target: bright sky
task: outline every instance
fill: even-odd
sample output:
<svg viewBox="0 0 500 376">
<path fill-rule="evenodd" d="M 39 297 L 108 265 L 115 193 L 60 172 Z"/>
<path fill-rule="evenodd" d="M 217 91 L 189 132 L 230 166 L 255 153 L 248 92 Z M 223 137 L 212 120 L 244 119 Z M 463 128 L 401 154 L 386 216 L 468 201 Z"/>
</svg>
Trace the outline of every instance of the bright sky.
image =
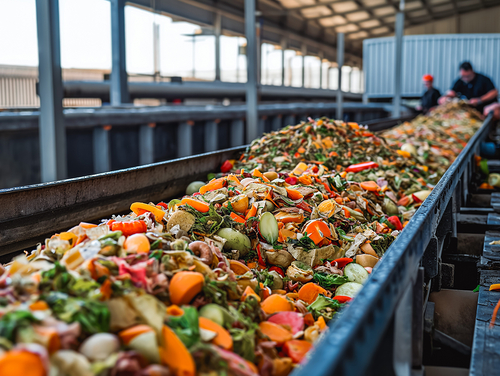
<svg viewBox="0 0 500 376">
<path fill-rule="evenodd" d="M 194 66 L 197 78 L 214 79 L 215 61 L 214 36 L 196 37 L 196 47 L 194 58 L 192 38 L 185 35 L 194 33 L 200 26 L 184 22 L 173 22 L 171 18 L 127 6 L 125 10 L 126 26 L 127 71 L 131 73 L 154 74 L 153 49 L 153 26 L 155 22 L 160 25 L 160 73 L 165 76 L 190 76 Z M 110 2 L 105 0 L 59 0 L 60 13 L 61 63 L 63 68 L 86 68 L 111 69 L 111 61 Z M 35 0 L 0 0 L 0 65 L 13 65 L 38 66 Z M 245 38 L 222 36 L 221 41 L 221 58 L 222 80 L 231 81 L 236 80 L 236 71 L 239 71 L 239 81 L 246 82 L 246 57 L 238 54 L 238 47 L 245 44 Z M 271 45 L 263 44 L 262 51 L 263 83 L 281 85 L 281 52 Z M 285 55 L 285 84 L 295 86 L 301 86 L 302 57 L 287 49 Z M 319 75 L 320 59 L 308 55 L 306 59 L 306 86 L 319 88 Z M 326 83 L 326 68 L 322 77 Z M 294 75 L 289 75 L 292 68 Z"/>
</svg>

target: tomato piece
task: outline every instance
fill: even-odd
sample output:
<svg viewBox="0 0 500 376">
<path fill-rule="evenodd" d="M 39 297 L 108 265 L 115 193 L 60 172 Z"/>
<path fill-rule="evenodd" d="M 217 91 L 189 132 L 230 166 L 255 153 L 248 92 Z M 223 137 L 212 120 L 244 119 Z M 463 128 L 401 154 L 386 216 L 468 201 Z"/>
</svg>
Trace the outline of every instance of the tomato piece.
<svg viewBox="0 0 500 376">
<path fill-rule="evenodd" d="M 351 301 L 352 299 L 351 297 L 338 295 L 339 296 L 335 296 L 331 298 L 335 300 L 336 300 L 340 303 L 345 303 Z"/>
<path fill-rule="evenodd" d="M 222 164 L 221 168 L 221 172 L 224 173 L 228 172 L 233 168 L 233 164 L 228 160 L 227 160 Z"/>
<path fill-rule="evenodd" d="M 300 363 L 304 359 L 307 352 L 311 350 L 312 346 L 310 342 L 303 340 L 291 340 L 286 342 L 283 348 L 284 352 L 291 358 L 294 363 Z"/>
<path fill-rule="evenodd" d="M 167 210 L 168 208 L 168 204 L 164 203 L 165 202 L 161 202 L 156 205 L 159 206 L 160 206 Z"/>
<path fill-rule="evenodd" d="M 145 222 L 141 220 L 134 220 L 130 221 L 114 221 L 111 225 L 111 231 L 121 231 L 124 236 L 129 236 L 138 233 L 145 233 L 147 230 L 147 226 Z"/>
<path fill-rule="evenodd" d="M 296 185 L 298 183 L 298 179 L 295 177 L 289 177 L 285 179 L 285 182 L 288 184 L 292 185 Z"/>
<path fill-rule="evenodd" d="M 333 263 L 337 262 L 338 266 L 338 268 L 342 268 L 348 264 L 354 261 L 353 260 L 352 258 L 340 258 L 335 260 L 334 259 Z"/>
<path fill-rule="evenodd" d="M 392 216 L 387 219 L 393 226 L 394 226 L 396 230 L 401 231 L 403 228 L 402 224 L 398 216 Z"/>
</svg>

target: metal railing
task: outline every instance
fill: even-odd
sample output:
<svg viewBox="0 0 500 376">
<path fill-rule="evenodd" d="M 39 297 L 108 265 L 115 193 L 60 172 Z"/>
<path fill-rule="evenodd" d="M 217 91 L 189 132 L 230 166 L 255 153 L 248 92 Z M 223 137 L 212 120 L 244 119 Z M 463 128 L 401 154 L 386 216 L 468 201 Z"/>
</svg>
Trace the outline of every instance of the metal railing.
<svg viewBox="0 0 500 376">
<path fill-rule="evenodd" d="M 245 143 L 246 105 L 218 106 L 180 106 L 142 107 L 129 106 L 69 109 L 64 109 L 64 122 L 67 134 L 68 176 L 74 177 L 152 163 L 232 147 L 240 146 Z M 3 163 L 0 167 L 0 187 L 31 184 L 39 182 L 39 160 L 36 151 L 38 147 L 38 123 L 39 111 L 0 113 L 0 149 L 3 149 Z M 334 116 L 336 109 L 336 103 L 288 103 L 286 104 L 262 104 L 258 106 L 258 134 L 275 130 L 287 125 L 295 124 L 310 117 Z M 362 122 L 368 120 L 385 117 L 390 110 L 390 106 L 380 104 L 344 103 L 344 112 L 347 120 Z M 24 151 L 24 158 L 19 158 L 20 150 Z"/>
</svg>

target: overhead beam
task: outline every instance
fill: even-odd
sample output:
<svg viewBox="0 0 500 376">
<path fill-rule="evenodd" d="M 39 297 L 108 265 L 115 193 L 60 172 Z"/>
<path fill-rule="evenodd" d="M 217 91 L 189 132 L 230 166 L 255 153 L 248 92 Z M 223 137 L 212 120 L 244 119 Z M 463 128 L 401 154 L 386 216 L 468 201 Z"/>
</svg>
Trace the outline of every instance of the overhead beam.
<svg viewBox="0 0 500 376">
<path fill-rule="evenodd" d="M 258 67 L 257 60 L 257 52 L 256 17 L 255 13 L 256 9 L 256 0 L 245 0 L 244 4 L 245 16 L 245 33 L 247 41 L 246 56 L 247 54 L 247 72 L 246 95 L 246 142 L 248 143 L 260 136 L 258 129 L 257 95 L 258 76 L 257 71 Z"/>
</svg>

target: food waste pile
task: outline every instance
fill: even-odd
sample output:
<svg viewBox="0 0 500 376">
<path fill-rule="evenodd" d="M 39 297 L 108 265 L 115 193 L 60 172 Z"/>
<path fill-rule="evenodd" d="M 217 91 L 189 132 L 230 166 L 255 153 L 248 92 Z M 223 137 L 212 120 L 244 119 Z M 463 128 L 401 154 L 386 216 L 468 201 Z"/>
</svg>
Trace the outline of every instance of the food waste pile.
<svg viewBox="0 0 500 376">
<path fill-rule="evenodd" d="M 480 115 L 461 104 L 452 104 L 377 135 L 354 123 L 345 123 L 324 118 L 290 126 L 254 141 L 238 160 L 226 161 L 217 175 L 207 182 L 192 182 L 185 197 L 165 203 L 132 203 L 129 214 L 104 219 L 99 223 L 84 222 L 53 237 L 0 268 L 0 376 L 94 376 L 101 375 L 122 376 L 257 375 L 284 376 L 307 361 L 307 354 L 328 328 L 328 321 L 342 320 L 341 312 L 357 294 L 387 250 L 464 146 L 481 125 Z"/>
</svg>

